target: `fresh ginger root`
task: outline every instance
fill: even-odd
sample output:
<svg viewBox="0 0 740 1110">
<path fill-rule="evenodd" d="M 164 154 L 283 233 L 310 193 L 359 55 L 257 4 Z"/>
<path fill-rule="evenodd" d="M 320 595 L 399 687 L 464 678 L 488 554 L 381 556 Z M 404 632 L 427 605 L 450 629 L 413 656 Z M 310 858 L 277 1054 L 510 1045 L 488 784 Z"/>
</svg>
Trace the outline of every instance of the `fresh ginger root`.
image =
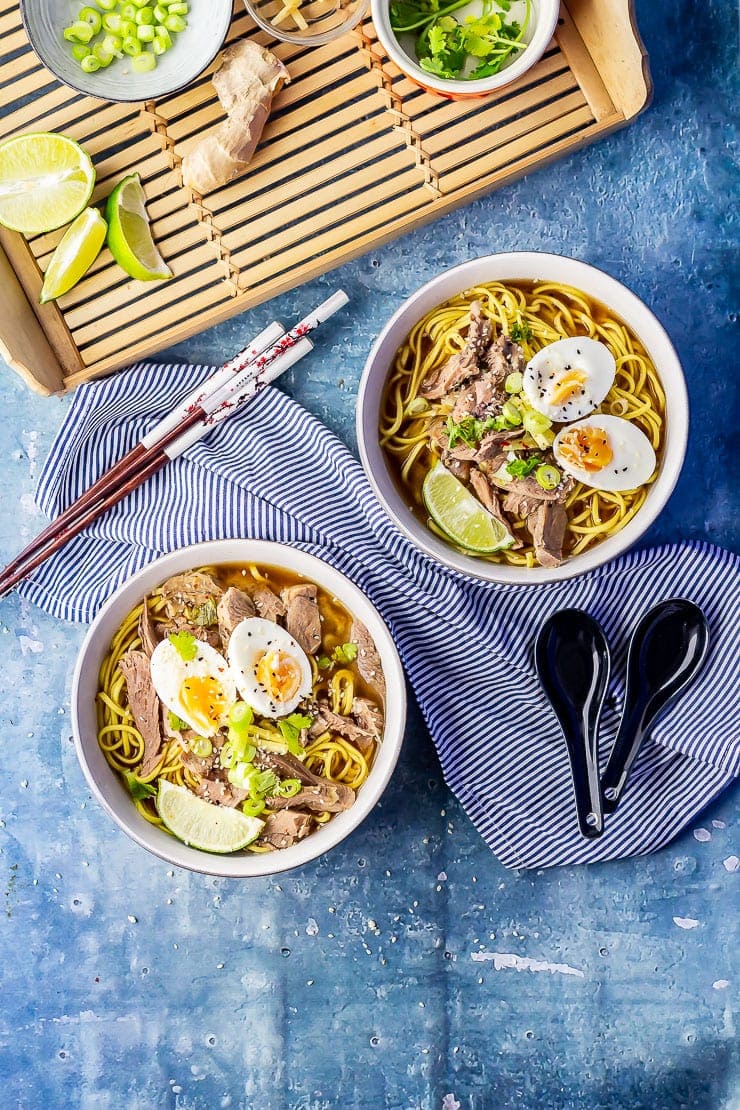
<svg viewBox="0 0 740 1110">
<path fill-rule="evenodd" d="M 224 185 L 243 172 L 253 156 L 270 113 L 273 95 L 290 79 L 287 69 L 275 55 L 250 40 L 240 40 L 226 49 L 211 81 L 228 116 L 216 129 L 202 139 L 182 159 L 182 175 L 184 184 L 201 196 Z"/>
</svg>

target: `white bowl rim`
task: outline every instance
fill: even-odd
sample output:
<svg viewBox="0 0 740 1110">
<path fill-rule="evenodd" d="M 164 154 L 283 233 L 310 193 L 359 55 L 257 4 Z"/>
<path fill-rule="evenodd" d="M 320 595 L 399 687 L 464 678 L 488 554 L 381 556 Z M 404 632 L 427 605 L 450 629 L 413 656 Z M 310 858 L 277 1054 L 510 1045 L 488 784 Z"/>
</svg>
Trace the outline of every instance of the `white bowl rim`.
<svg viewBox="0 0 740 1110">
<path fill-rule="evenodd" d="M 181 548 L 157 558 L 126 581 L 107 600 L 89 628 L 78 653 L 72 682 L 71 711 L 75 748 L 85 779 L 98 802 L 123 832 L 143 848 L 168 863 L 203 874 L 229 878 L 251 878 L 275 874 L 307 864 L 336 846 L 356 829 L 379 801 L 394 771 L 402 745 L 406 718 L 406 689 L 404 671 L 393 639 L 382 617 L 364 593 L 342 573 L 313 554 L 287 544 L 255 539 L 210 540 Z M 221 855 L 193 849 L 142 819 L 97 745 L 97 734 L 84 740 L 81 718 L 84 702 L 94 715 L 94 701 L 88 704 L 84 687 L 89 665 L 94 668 L 94 678 L 87 683 L 97 689 L 97 676 L 103 655 L 120 620 L 151 589 L 171 575 L 199 566 L 252 562 L 284 567 L 308 578 L 340 599 L 353 615 L 366 624 L 380 653 L 386 682 L 386 710 L 384 736 L 368 778 L 351 809 L 336 815 L 330 822 L 291 847 L 264 854 Z M 123 803 L 118 811 L 99 781 L 88 755 L 88 747 L 118 789 Z M 120 610 L 120 618 L 111 616 Z"/>
<path fill-rule="evenodd" d="M 534 0 L 537 6 L 535 31 L 529 43 L 516 60 L 499 72 L 489 77 L 476 80 L 455 80 L 439 78 L 421 68 L 401 47 L 390 25 L 389 10 L 389 0 L 371 0 L 372 21 L 381 44 L 397 67 L 424 87 L 441 93 L 456 94 L 465 93 L 469 98 L 492 92 L 514 81 L 525 73 L 539 61 L 553 37 L 558 21 L 560 9 L 560 0 Z"/>
<path fill-rule="evenodd" d="M 624 284 L 591 264 L 566 256 L 543 252 L 515 251 L 478 257 L 449 268 L 430 280 L 402 303 L 379 334 L 367 358 L 358 389 L 356 429 L 359 452 L 364 470 L 385 512 L 414 545 L 439 562 L 463 574 L 498 584 L 530 586 L 577 577 L 604 564 L 631 548 L 659 516 L 678 481 L 687 448 L 689 421 L 688 393 L 680 361 L 666 330 L 646 304 Z M 516 280 L 561 282 L 582 290 L 616 313 L 638 336 L 655 363 L 666 394 L 666 435 L 659 475 L 651 485 L 645 503 L 621 531 L 555 568 L 536 567 L 529 569 L 490 562 L 461 554 L 438 538 L 416 519 L 402 498 L 389 471 L 377 436 L 380 398 L 390 364 L 390 358 L 380 380 L 379 359 L 392 342 L 391 359 L 414 325 L 427 311 L 473 285 Z M 481 269 L 491 271 L 486 277 L 480 274 Z"/>
</svg>

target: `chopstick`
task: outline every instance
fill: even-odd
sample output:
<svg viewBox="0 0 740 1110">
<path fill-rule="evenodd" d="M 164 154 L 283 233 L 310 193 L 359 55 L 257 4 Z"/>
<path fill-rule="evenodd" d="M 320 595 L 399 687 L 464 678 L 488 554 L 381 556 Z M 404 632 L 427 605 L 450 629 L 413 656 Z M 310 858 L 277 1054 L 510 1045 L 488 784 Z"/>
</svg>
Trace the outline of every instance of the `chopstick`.
<svg viewBox="0 0 740 1110">
<path fill-rule="evenodd" d="M 144 465 L 148 458 L 153 457 L 153 450 L 166 435 L 172 432 L 200 401 L 225 383 L 234 371 L 233 367 L 238 363 L 240 369 L 252 363 L 280 338 L 284 335 L 284 328 L 276 320 L 255 337 L 251 344 L 190 393 L 169 415 L 157 423 L 154 428 L 141 439 L 137 445 L 105 472 L 66 509 L 33 539 L 0 573 L 0 597 L 6 581 L 29 557 L 47 543 L 53 540 L 62 528 L 76 519 L 84 509 L 104 495 L 137 467 Z"/>
<path fill-rule="evenodd" d="M 215 424 L 225 419 L 293 365 L 313 348 L 306 336 L 347 303 L 348 297 L 340 290 L 320 305 L 284 335 L 279 324 L 273 323 L 208 380 L 191 393 L 129 452 L 85 491 L 82 495 L 33 540 L 0 574 L 0 598 L 96 518 L 210 431 Z"/>
</svg>

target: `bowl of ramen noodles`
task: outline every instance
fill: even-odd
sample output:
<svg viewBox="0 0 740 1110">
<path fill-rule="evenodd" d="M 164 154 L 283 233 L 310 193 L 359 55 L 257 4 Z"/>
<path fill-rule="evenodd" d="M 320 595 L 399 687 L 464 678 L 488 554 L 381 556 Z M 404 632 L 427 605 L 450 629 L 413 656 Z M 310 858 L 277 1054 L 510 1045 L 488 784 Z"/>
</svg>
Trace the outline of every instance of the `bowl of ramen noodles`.
<svg viewBox="0 0 740 1110">
<path fill-rule="evenodd" d="M 603 564 L 633 545 L 657 518 L 676 484 L 684 458 L 688 433 L 688 401 L 681 365 L 666 332 L 651 311 L 625 286 L 588 264 L 554 255 L 523 252 L 488 256 L 454 267 L 428 283 L 402 305 L 378 337 L 363 371 L 358 400 L 357 433 L 364 469 L 388 513 L 413 542 L 433 557 L 464 573 L 500 583 L 533 584 L 571 577 Z"/>
<path fill-rule="evenodd" d="M 404 673 L 390 633 L 367 597 L 335 569 L 310 554 L 279 544 L 252 539 L 202 543 L 165 556 L 138 573 L 110 598 L 90 628 L 79 655 L 73 683 L 72 708 L 76 751 L 91 789 L 110 816 L 137 843 L 172 864 L 212 875 L 246 877 L 270 874 L 305 864 L 337 845 L 366 817 L 386 788 L 401 749 L 406 710 Z"/>
</svg>

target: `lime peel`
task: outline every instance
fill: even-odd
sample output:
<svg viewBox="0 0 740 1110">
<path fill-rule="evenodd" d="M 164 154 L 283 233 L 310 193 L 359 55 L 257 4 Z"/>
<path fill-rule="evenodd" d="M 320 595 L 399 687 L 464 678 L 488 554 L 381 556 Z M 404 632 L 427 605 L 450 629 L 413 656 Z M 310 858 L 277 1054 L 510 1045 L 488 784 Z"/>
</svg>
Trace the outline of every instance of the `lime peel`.
<svg viewBox="0 0 740 1110">
<path fill-rule="evenodd" d="M 188 846 L 213 853 L 224 854 L 241 850 L 258 837 L 265 823 L 256 817 L 248 817 L 239 810 L 223 806 L 217 806 L 197 796 L 186 788 L 162 779 L 159 784 L 157 808 L 160 817 L 168 830 Z"/>
<path fill-rule="evenodd" d="M 108 245 L 115 260 L 131 278 L 144 281 L 169 279 L 174 276 L 154 243 L 146 210 L 144 192 L 137 172 L 122 179 L 109 196 L 106 207 L 106 215 L 108 222 Z"/>
<path fill-rule="evenodd" d="M 422 492 L 425 505 L 433 521 L 453 543 L 472 554 L 481 555 L 489 554 L 512 546 L 515 537 L 500 523 L 439 460 L 427 474 L 424 480 Z"/>
</svg>

